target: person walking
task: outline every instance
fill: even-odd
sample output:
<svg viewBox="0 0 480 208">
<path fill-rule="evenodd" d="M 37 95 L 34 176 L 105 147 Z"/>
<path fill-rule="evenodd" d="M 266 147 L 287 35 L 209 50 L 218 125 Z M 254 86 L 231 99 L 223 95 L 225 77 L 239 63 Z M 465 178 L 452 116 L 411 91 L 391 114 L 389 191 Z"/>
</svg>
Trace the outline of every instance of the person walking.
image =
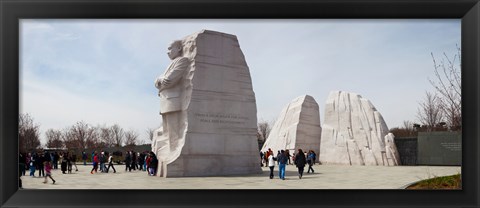
<svg viewBox="0 0 480 208">
<path fill-rule="evenodd" d="M 304 152 L 300 149 L 298 149 L 298 152 L 295 157 L 295 161 L 294 162 L 298 169 L 299 177 L 299 179 L 301 179 L 303 175 L 304 169 L 306 162 L 306 160 Z"/>
<path fill-rule="evenodd" d="M 113 161 L 113 156 L 111 154 L 107 153 L 108 159 L 108 166 L 106 170 L 106 173 L 108 173 L 111 166 L 114 172 L 115 173 L 116 173 L 116 169 L 114 168 Z"/>
<path fill-rule="evenodd" d="M 274 175 L 274 173 L 273 175 L 275 164 L 275 160 L 278 158 L 275 158 L 273 154 L 269 154 L 269 152 L 265 153 L 268 155 L 268 164 L 267 162 L 269 169 L 270 167 L 270 174 L 269 178 L 272 179 L 273 179 Z"/>
<path fill-rule="evenodd" d="M 97 152 L 94 152 L 94 155 L 92 160 L 93 162 L 93 167 L 91 171 L 91 173 L 92 175 L 94 170 L 96 174 L 97 173 L 99 162 L 99 160 Z"/>
<path fill-rule="evenodd" d="M 51 173 L 52 167 L 52 162 L 50 161 L 45 161 L 45 165 L 44 163 L 45 169 L 45 179 L 43 183 L 47 183 L 48 179 L 46 178 L 49 177 L 52 181 L 54 185 L 56 181 L 53 178 Z"/>
<path fill-rule="evenodd" d="M 308 168 L 307 174 L 308 172 L 309 174 L 311 169 L 312 173 L 314 173 L 314 169 L 312 167 L 313 163 L 314 165 L 315 156 L 313 150 L 310 150 L 307 156 L 307 163 L 309 167 Z"/>
<path fill-rule="evenodd" d="M 279 165 L 279 178 L 283 180 L 285 180 L 285 177 L 286 165 L 288 161 L 288 159 L 286 155 L 284 150 L 281 150 L 279 156 L 278 154 L 277 158 Z"/>
</svg>

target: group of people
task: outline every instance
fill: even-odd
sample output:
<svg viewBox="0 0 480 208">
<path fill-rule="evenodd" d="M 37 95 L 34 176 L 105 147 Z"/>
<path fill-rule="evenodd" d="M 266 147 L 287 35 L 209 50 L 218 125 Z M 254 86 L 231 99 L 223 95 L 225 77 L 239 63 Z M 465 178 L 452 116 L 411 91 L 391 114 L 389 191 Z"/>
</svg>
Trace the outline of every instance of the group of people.
<svg viewBox="0 0 480 208">
<path fill-rule="evenodd" d="M 52 176 L 51 171 L 54 167 L 55 162 L 53 153 L 43 152 L 34 152 L 26 154 L 24 153 L 19 153 L 19 186 L 21 189 L 22 185 L 21 176 L 25 176 L 26 170 L 30 170 L 30 176 L 35 177 L 35 172 L 38 171 L 38 177 L 44 177 L 45 179 L 43 183 L 47 183 L 47 178 L 50 178 L 54 185 L 55 181 Z"/>
<path fill-rule="evenodd" d="M 297 153 L 293 155 L 290 155 L 289 150 L 278 150 L 276 157 L 273 152 L 270 148 L 264 153 L 263 152 L 259 152 L 262 159 L 262 167 L 264 162 L 270 169 L 270 176 L 269 174 L 270 179 L 274 179 L 274 173 L 275 164 L 277 163 L 279 167 L 279 178 L 285 181 L 285 175 L 286 165 L 291 164 L 291 160 L 295 164 L 298 170 L 298 175 L 300 179 L 303 177 L 304 169 L 307 164 L 309 165 L 307 173 L 314 172 L 313 165 L 315 164 L 316 156 L 315 152 L 313 150 L 309 150 L 309 153 L 305 152 L 301 149 L 298 149 Z"/>
<path fill-rule="evenodd" d="M 125 164 L 125 171 L 131 172 L 132 170 L 137 171 L 135 170 L 142 171 L 147 171 L 148 175 L 152 176 L 156 175 L 158 164 L 158 160 L 155 154 L 152 152 L 144 151 L 146 152 L 135 152 L 132 150 L 125 152 L 125 157 L 123 161 Z M 114 165 L 113 155 L 107 152 L 102 151 L 99 155 L 95 150 L 92 154 L 93 167 L 90 173 L 93 174 L 98 172 L 98 168 L 100 168 L 100 172 L 104 173 L 108 173 L 111 167 L 113 170 L 115 174 L 116 172 Z"/>
<path fill-rule="evenodd" d="M 108 152 L 102 151 L 100 155 L 95 150 L 92 154 L 92 163 L 93 167 L 90 173 L 93 174 L 98 172 L 99 165 L 100 167 L 100 172 L 104 173 L 108 173 L 111 167 L 116 174 L 116 170 L 113 164 L 113 154 L 112 154 Z M 86 164 L 86 159 L 85 153 L 82 153 L 82 160 L 84 160 L 84 164 Z M 108 166 L 104 165 L 108 163 Z"/>
<path fill-rule="evenodd" d="M 127 169 L 130 173 L 132 170 L 147 171 L 148 175 L 151 176 L 155 176 L 156 174 L 157 169 L 158 165 L 158 160 L 156 156 L 152 151 L 140 153 L 140 152 L 135 153 L 134 151 L 127 151 L 126 154 L 124 162 L 125 162 L 125 171 L 127 171 Z"/>
</svg>

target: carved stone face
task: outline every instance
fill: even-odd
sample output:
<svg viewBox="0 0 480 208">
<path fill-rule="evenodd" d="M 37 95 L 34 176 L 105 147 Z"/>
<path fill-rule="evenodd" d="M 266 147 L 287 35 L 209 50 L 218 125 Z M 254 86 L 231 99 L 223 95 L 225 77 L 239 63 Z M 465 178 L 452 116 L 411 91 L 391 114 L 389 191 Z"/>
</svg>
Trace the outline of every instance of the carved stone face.
<svg viewBox="0 0 480 208">
<path fill-rule="evenodd" d="M 181 55 L 181 46 L 180 46 L 174 42 L 172 42 L 168 48 L 168 52 L 167 53 L 170 59 L 172 60 Z"/>
</svg>

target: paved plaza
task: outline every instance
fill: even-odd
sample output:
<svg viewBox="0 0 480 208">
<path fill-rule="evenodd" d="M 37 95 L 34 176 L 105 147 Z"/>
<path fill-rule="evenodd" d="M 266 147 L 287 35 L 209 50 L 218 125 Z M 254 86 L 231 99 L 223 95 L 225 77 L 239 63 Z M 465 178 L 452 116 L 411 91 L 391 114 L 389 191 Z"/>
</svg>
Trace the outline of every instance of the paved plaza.
<svg viewBox="0 0 480 208">
<path fill-rule="evenodd" d="M 22 176 L 23 189 L 299 189 L 401 189 L 414 182 L 432 177 L 450 175 L 461 173 L 461 167 L 457 166 L 398 166 L 394 167 L 376 166 L 360 166 L 314 165 L 315 173 L 305 173 L 302 179 L 299 179 L 296 167 L 289 164 L 286 169 L 286 180 L 279 180 L 278 175 L 278 166 L 275 167 L 275 179 L 269 179 L 269 169 L 263 166 L 261 174 L 237 176 L 199 177 L 165 178 L 148 176 L 146 172 L 138 171 L 126 172 L 124 165 L 115 165 L 117 172 L 102 173 L 90 174 L 91 165 L 84 166 L 78 164 L 78 171 L 73 170 L 71 174 L 62 174 L 60 169 L 52 170 L 52 176 L 57 181 L 54 185 L 49 178 L 47 184 L 42 183 L 44 178 L 38 178 L 38 172 L 35 173 L 35 177 L 31 177 L 27 171 L 26 176 Z"/>
</svg>

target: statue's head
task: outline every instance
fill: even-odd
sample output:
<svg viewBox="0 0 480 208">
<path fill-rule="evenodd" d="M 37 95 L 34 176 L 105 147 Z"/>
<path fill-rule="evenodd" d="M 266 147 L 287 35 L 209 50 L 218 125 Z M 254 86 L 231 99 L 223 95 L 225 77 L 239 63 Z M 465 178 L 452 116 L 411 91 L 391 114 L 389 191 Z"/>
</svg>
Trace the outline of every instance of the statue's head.
<svg viewBox="0 0 480 208">
<path fill-rule="evenodd" d="M 168 48 L 168 52 L 167 53 L 170 59 L 172 60 L 176 58 L 181 55 L 182 55 L 182 41 L 180 40 L 176 40 L 172 42 Z"/>
</svg>

